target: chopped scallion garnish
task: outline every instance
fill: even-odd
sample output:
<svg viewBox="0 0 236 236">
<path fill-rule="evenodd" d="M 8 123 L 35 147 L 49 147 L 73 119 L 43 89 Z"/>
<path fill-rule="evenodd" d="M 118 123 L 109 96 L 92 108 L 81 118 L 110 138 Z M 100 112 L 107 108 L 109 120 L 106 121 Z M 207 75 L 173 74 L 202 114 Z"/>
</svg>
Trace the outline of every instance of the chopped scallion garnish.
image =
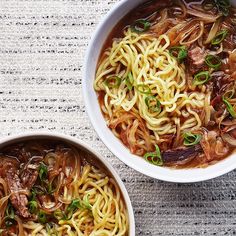
<svg viewBox="0 0 236 236">
<path fill-rule="evenodd" d="M 138 33 L 142 33 L 148 31 L 151 26 L 151 23 L 148 21 L 144 19 L 139 19 L 135 21 L 131 26 L 131 30 L 134 32 Z"/>
<path fill-rule="evenodd" d="M 151 94 L 151 90 L 149 86 L 144 84 L 139 84 L 138 86 L 137 84 L 137 89 L 140 93 L 147 94 Z"/>
<path fill-rule="evenodd" d="M 6 216 L 7 218 L 14 219 L 15 218 L 15 214 L 13 206 L 9 203 L 7 206 L 6 211 Z"/>
<path fill-rule="evenodd" d="M 207 82 L 211 79 L 211 76 L 209 72 L 207 71 L 203 71 L 201 72 L 200 72 L 194 76 L 194 85 L 197 85 L 195 86 L 205 84 Z"/>
<path fill-rule="evenodd" d="M 235 91 L 234 90 L 230 90 L 228 91 L 223 95 L 222 99 L 226 106 L 228 111 L 233 118 L 236 118 L 236 112 L 234 108 L 229 101 L 231 99 L 232 99 L 235 93 Z"/>
<path fill-rule="evenodd" d="M 223 29 L 225 30 L 222 30 L 219 32 L 217 34 L 213 39 L 211 42 L 212 45 L 218 45 L 226 38 L 228 34 L 228 30 L 227 29 Z"/>
<path fill-rule="evenodd" d="M 132 72 L 129 72 L 125 80 L 125 82 L 129 90 L 132 90 L 134 84 L 134 80 Z"/>
<path fill-rule="evenodd" d="M 205 63 L 211 68 L 215 69 L 215 70 L 219 69 L 222 63 L 221 59 L 217 56 L 213 55 L 207 55 L 205 58 Z"/>
<path fill-rule="evenodd" d="M 62 220 L 62 219 L 66 220 L 67 218 L 64 212 L 59 209 L 58 208 L 55 212 L 54 210 L 53 216 L 58 220 Z"/>
<path fill-rule="evenodd" d="M 159 100 L 154 96 L 147 96 L 145 99 L 145 103 L 149 110 L 153 112 L 160 112 L 161 110 L 161 104 Z"/>
<path fill-rule="evenodd" d="M 46 224 L 46 231 L 48 235 L 53 236 L 57 236 L 58 234 L 55 223 L 51 222 L 50 222 Z"/>
<path fill-rule="evenodd" d="M 163 162 L 162 156 L 158 145 L 155 145 L 156 151 L 154 152 L 150 152 L 145 154 L 144 156 L 145 160 L 151 163 L 152 164 L 159 166 L 163 166 L 164 163 Z"/>
<path fill-rule="evenodd" d="M 215 3 L 217 7 L 219 12 L 223 14 L 224 16 L 228 16 L 230 8 L 230 1 L 228 0 L 215 0 Z"/>
<path fill-rule="evenodd" d="M 31 202 L 30 200 L 28 204 L 30 213 L 35 214 L 37 212 L 38 206 L 38 205 L 36 200 L 31 200 Z"/>
<path fill-rule="evenodd" d="M 121 78 L 117 76 L 110 76 L 112 77 L 108 77 L 104 82 L 105 86 L 107 86 L 109 88 L 119 88 L 119 87 L 121 83 Z"/>
<path fill-rule="evenodd" d="M 45 224 L 47 221 L 47 217 L 45 212 L 41 210 L 40 210 L 38 214 L 38 219 L 39 223 Z"/>
<path fill-rule="evenodd" d="M 187 132 L 183 134 L 184 138 L 184 145 L 187 146 L 191 146 L 195 145 L 199 143 L 202 137 L 200 134 L 192 134 L 191 132 Z"/>
<path fill-rule="evenodd" d="M 84 200 L 82 202 L 82 206 L 83 206 L 88 209 L 91 210 L 92 209 L 92 205 L 89 203 L 89 199 L 90 195 L 88 193 L 84 198 Z"/>
<path fill-rule="evenodd" d="M 174 46 L 176 47 L 171 47 L 169 50 L 169 51 L 171 55 L 172 56 L 176 58 L 179 63 L 182 63 L 183 62 L 186 57 L 187 59 L 188 52 L 186 47 L 184 46 Z"/>
<path fill-rule="evenodd" d="M 46 165 L 44 163 L 40 163 L 39 170 L 39 177 L 42 182 L 47 179 L 48 174 L 48 170 Z"/>
</svg>

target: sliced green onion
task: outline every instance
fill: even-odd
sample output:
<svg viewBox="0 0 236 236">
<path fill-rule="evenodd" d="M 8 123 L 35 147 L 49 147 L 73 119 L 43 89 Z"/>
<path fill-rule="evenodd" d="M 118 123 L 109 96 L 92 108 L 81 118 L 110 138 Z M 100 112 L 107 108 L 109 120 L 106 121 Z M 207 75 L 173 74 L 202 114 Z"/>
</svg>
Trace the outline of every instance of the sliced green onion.
<svg viewBox="0 0 236 236">
<path fill-rule="evenodd" d="M 72 200 L 72 201 L 68 207 L 67 206 L 66 213 L 67 219 L 70 219 L 74 213 L 77 209 L 82 208 L 81 201 L 80 199 L 76 199 Z"/>
<path fill-rule="evenodd" d="M 140 93 L 147 94 L 151 94 L 151 90 L 148 85 L 143 84 L 139 84 L 138 86 L 137 84 L 137 89 Z"/>
<path fill-rule="evenodd" d="M 15 218 L 15 214 L 13 206 L 10 204 L 8 204 L 6 210 L 6 217 L 11 218 L 9 219 L 14 219 Z"/>
<path fill-rule="evenodd" d="M 197 85 L 195 86 L 205 84 L 207 82 L 211 79 L 210 73 L 207 71 L 204 71 L 200 72 L 194 76 L 194 85 Z"/>
<path fill-rule="evenodd" d="M 129 90 L 132 90 L 134 83 L 134 79 L 132 73 L 133 72 L 129 72 L 125 80 L 125 82 Z"/>
<path fill-rule="evenodd" d="M 226 38 L 228 34 L 228 30 L 227 29 L 223 29 L 225 30 L 222 30 L 219 32 L 217 34 L 213 39 L 211 42 L 212 45 L 218 45 Z"/>
<path fill-rule="evenodd" d="M 234 96 L 235 92 L 234 90 L 230 90 L 228 91 L 223 95 L 222 99 L 226 106 L 228 111 L 233 118 L 236 118 L 236 112 L 233 106 L 230 104 L 229 99 L 230 99 Z"/>
<path fill-rule="evenodd" d="M 82 200 L 79 199 L 76 199 L 72 200 L 72 201 L 69 206 L 68 205 L 67 211 L 72 211 L 76 210 L 81 207 L 80 201 Z"/>
<path fill-rule="evenodd" d="M 48 170 L 46 165 L 44 163 L 40 163 L 39 170 L 39 177 L 42 182 L 47 179 L 48 174 Z"/>
<path fill-rule="evenodd" d="M 236 118 L 236 113 L 234 107 L 230 104 L 228 100 L 224 100 L 223 98 L 223 100 L 226 106 L 228 111 L 233 118 Z"/>
<path fill-rule="evenodd" d="M 55 184 L 56 186 L 55 182 L 53 185 L 53 179 L 47 186 L 46 190 L 49 195 L 51 195 L 56 191 L 56 187 Z"/>
<path fill-rule="evenodd" d="M 145 99 L 145 103 L 149 110 L 153 112 L 160 112 L 161 110 L 161 104 L 160 102 L 156 97 L 152 96 L 147 96 Z"/>
<path fill-rule="evenodd" d="M 37 201 L 33 200 L 31 200 L 31 202 L 30 200 L 28 204 L 30 213 L 35 214 L 37 212 L 38 206 L 38 205 Z"/>
<path fill-rule="evenodd" d="M 158 145 L 155 145 L 156 151 L 154 152 L 150 152 L 145 154 L 144 156 L 145 160 L 151 163 L 152 164 L 159 166 L 163 166 L 164 162 L 163 164 L 163 161 L 160 150 Z"/>
<path fill-rule="evenodd" d="M 221 59 L 217 56 L 213 55 L 207 55 L 205 58 L 205 63 L 211 68 L 215 69 L 215 70 L 219 69 L 222 63 Z"/>
<path fill-rule="evenodd" d="M 59 209 L 58 208 L 55 212 L 54 210 L 53 216 L 58 220 L 63 220 L 61 219 L 65 220 L 68 220 L 64 212 Z"/>
<path fill-rule="evenodd" d="M 229 9 L 231 5 L 230 6 L 230 1 L 228 0 L 215 0 L 215 3 L 217 7 L 219 12 L 221 12 L 224 16 L 228 16 L 229 13 Z"/>
<path fill-rule="evenodd" d="M 186 47 L 184 46 L 174 46 L 176 47 L 171 47 L 169 50 L 169 51 L 171 55 L 172 56 L 176 58 L 179 63 L 182 63 L 183 62 L 186 57 L 187 59 L 188 52 Z"/>
<path fill-rule="evenodd" d="M 57 236 L 58 234 L 58 232 L 57 232 L 55 223 L 51 222 L 50 222 L 46 224 L 46 231 L 48 235 L 53 236 Z"/>
<path fill-rule="evenodd" d="M 109 88 L 119 88 L 119 87 L 121 83 L 121 78 L 117 76 L 111 76 L 113 77 L 108 77 L 104 82 L 105 85 Z"/>
<path fill-rule="evenodd" d="M 187 146 L 191 146 L 195 145 L 199 143 L 202 137 L 200 134 L 192 134 L 191 132 L 187 132 L 183 134 L 184 138 L 184 145 Z"/>
<path fill-rule="evenodd" d="M 92 209 L 92 205 L 89 203 L 89 199 L 90 195 L 88 194 L 87 194 L 82 202 L 82 205 L 86 208 L 90 210 Z"/>
<path fill-rule="evenodd" d="M 38 214 L 38 219 L 39 223 L 45 224 L 47 221 L 47 217 L 45 212 L 41 210 L 40 210 Z"/>
<path fill-rule="evenodd" d="M 32 188 L 30 199 L 33 200 L 35 200 L 36 199 L 37 191 L 35 188 Z"/>
<path fill-rule="evenodd" d="M 149 30 L 151 26 L 151 23 L 148 21 L 144 19 L 140 19 L 138 21 L 137 19 L 134 23 L 134 24 L 131 25 L 131 29 L 132 31 L 137 33 L 141 33 L 145 32 Z"/>
</svg>

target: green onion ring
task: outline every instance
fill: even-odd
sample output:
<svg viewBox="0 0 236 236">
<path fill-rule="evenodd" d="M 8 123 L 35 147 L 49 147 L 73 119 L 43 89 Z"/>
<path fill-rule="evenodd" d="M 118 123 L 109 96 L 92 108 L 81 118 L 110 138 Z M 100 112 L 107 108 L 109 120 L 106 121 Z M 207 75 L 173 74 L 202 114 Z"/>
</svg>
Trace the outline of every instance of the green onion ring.
<svg viewBox="0 0 236 236">
<path fill-rule="evenodd" d="M 151 94 L 151 90 L 148 85 L 143 84 L 139 84 L 138 86 L 137 84 L 137 89 L 140 93 L 147 94 Z"/>
<path fill-rule="evenodd" d="M 236 112 L 233 106 L 230 104 L 229 100 L 232 99 L 233 95 L 234 97 L 235 92 L 234 90 L 230 90 L 226 92 L 222 97 L 222 99 L 226 106 L 228 111 L 233 118 L 236 118 Z"/>
<path fill-rule="evenodd" d="M 145 103 L 149 110 L 153 112 L 160 112 L 161 110 L 161 104 L 159 100 L 154 96 L 147 96 L 145 99 Z"/>
<path fill-rule="evenodd" d="M 112 77 L 108 77 L 104 82 L 105 86 L 107 86 L 109 88 L 119 88 L 119 87 L 121 83 L 121 78 L 117 76 L 110 76 Z"/>
<path fill-rule="evenodd" d="M 132 31 L 137 33 L 141 33 L 145 32 L 149 30 L 151 26 L 151 23 L 148 21 L 144 19 L 140 19 L 136 20 L 131 26 L 131 29 Z"/>
<path fill-rule="evenodd" d="M 201 85 L 206 83 L 211 79 L 211 75 L 210 75 L 209 71 L 203 71 L 201 72 L 200 72 L 194 76 L 194 82 L 193 84 L 197 86 L 197 85 Z"/>
<path fill-rule="evenodd" d="M 176 47 L 171 47 L 169 50 L 171 56 L 175 57 L 178 61 L 180 63 L 182 63 L 183 62 L 186 57 L 187 59 L 188 52 L 186 47 L 184 46 L 174 46 Z"/>
<path fill-rule="evenodd" d="M 131 90 L 132 90 L 134 83 L 134 79 L 132 73 L 133 72 L 129 72 L 125 80 L 125 82 L 127 86 L 128 89 Z"/>
<path fill-rule="evenodd" d="M 217 34 L 213 39 L 211 42 L 212 45 L 218 45 L 226 38 L 228 34 L 228 30 L 226 29 L 224 29 L 219 32 Z"/>
<path fill-rule="evenodd" d="M 215 70 L 219 69 L 222 63 L 221 59 L 217 56 L 213 55 L 207 55 L 205 58 L 205 63 L 211 68 L 215 69 Z"/>
<path fill-rule="evenodd" d="M 184 145 L 187 146 L 193 146 L 199 143 L 202 137 L 200 134 L 193 134 L 190 132 L 186 132 L 186 134 L 185 132 L 183 136 L 184 138 Z"/>
<path fill-rule="evenodd" d="M 164 162 L 163 164 L 163 161 L 160 150 L 158 145 L 155 145 L 156 151 L 154 152 L 149 152 L 144 155 L 145 160 L 152 164 L 153 164 L 157 166 L 163 166 Z"/>
</svg>

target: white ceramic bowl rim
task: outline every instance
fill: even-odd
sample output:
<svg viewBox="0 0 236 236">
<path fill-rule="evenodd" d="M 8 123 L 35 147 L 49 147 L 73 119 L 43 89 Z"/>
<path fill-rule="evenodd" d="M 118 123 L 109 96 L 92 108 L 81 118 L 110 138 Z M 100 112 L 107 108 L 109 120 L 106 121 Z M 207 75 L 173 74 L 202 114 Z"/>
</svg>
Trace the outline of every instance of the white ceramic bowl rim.
<svg viewBox="0 0 236 236">
<path fill-rule="evenodd" d="M 109 171 L 114 178 L 118 185 L 120 189 L 124 199 L 127 208 L 129 220 L 129 234 L 130 236 L 134 236 L 135 234 L 135 223 L 133 210 L 129 196 L 125 186 L 117 173 L 108 161 L 97 152 L 84 142 L 76 138 L 67 135 L 61 134 L 54 132 L 45 132 L 41 131 L 43 132 L 29 132 L 22 134 L 10 136 L 3 138 L 0 139 L 0 148 L 4 147 L 7 145 L 12 144 L 26 140 L 48 139 L 49 140 L 59 140 L 63 142 L 72 144 L 76 147 L 81 148 L 95 156 L 99 160 L 100 160 Z"/>
<path fill-rule="evenodd" d="M 96 69 L 101 50 L 109 33 L 119 21 L 124 16 L 137 5 L 145 1 L 146 0 L 123 0 L 114 6 L 111 10 L 98 26 L 87 50 L 84 67 L 83 68 L 83 79 L 82 83 L 83 91 L 83 95 L 87 112 L 90 118 L 92 124 L 98 135 L 106 146 L 110 149 L 110 151 L 126 164 L 136 170 L 148 176 L 165 181 L 183 183 L 187 183 L 203 181 L 211 179 L 220 176 L 233 170 L 236 168 L 236 154 L 234 154 L 220 162 L 206 168 L 185 169 L 177 170 L 159 167 L 149 164 L 141 158 L 131 154 L 127 148 L 117 139 L 107 127 L 99 106 L 97 96 L 93 88 L 93 82 L 95 78 Z M 236 0 L 233 0 L 234 3 Z"/>
</svg>

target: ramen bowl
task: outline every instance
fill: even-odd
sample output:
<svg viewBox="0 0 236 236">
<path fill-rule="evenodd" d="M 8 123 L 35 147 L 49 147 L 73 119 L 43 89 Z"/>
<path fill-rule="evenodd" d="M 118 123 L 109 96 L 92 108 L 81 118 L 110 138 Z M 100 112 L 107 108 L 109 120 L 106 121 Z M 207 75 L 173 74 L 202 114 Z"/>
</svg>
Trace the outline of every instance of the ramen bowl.
<svg viewBox="0 0 236 236">
<path fill-rule="evenodd" d="M 225 159 L 213 165 L 210 165 L 205 168 L 175 169 L 162 167 L 152 165 L 144 160 L 144 158 L 131 154 L 129 149 L 125 147 L 122 143 L 112 132 L 107 126 L 99 105 L 98 98 L 93 86 L 94 81 L 101 50 L 103 49 L 104 44 L 110 33 L 121 19 L 134 8 L 145 1 L 141 0 L 131 1 L 133 0 L 124 0 L 115 5 L 115 6 L 108 14 L 99 25 L 94 35 L 88 48 L 84 66 L 83 77 L 83 94 L 87 112 L 92 124 L 98 135 L 111 152 L 127 165 L 137 171 L 153 178 L 165 181 L 181 183 L 188 183 L 208 180 L 222 175 L 228 173 L 236 168 L 235 153 Z"/>
<path fill-rule="evenodd" d="M 90 163 L 94 166 L 102 171 L 101 173 L 106 173 L 106 175 L 110 177 L 115 181 L 116 185 L 120 191 L 122 198 L 122 203 L 126 206 L 127 212 L 127 218 L 129 229 L 127 235 L 131 236 L 135 235 L 135 224 L 133 211 L 132 207 L 131 202 L 126 189 L 124 185 L 119 176 L 111 165 L 98 153 L 85 143 L 75 138 L 61 134 L 52 133 L 48 132 L 32 132 L 30 133 L 13 136 L 8 137 L 1 139 L 0 144 L 0 149 L 3 150 L 3 149 L 12 145 L 19 145 L 22 143 L 27 143 L 27 142 L 31 143 L 35 143 L 37 145 L 41 142 L 49 143 L 51 142 L 60 143 L 60 145 L 64 144 L 74 148 L 75 149 L 81 151 L 79 156 L 84 156 L 85 160 L 85 164 Z M 37 155 L 31 158 L 37 158 Z"/>
</svg>

